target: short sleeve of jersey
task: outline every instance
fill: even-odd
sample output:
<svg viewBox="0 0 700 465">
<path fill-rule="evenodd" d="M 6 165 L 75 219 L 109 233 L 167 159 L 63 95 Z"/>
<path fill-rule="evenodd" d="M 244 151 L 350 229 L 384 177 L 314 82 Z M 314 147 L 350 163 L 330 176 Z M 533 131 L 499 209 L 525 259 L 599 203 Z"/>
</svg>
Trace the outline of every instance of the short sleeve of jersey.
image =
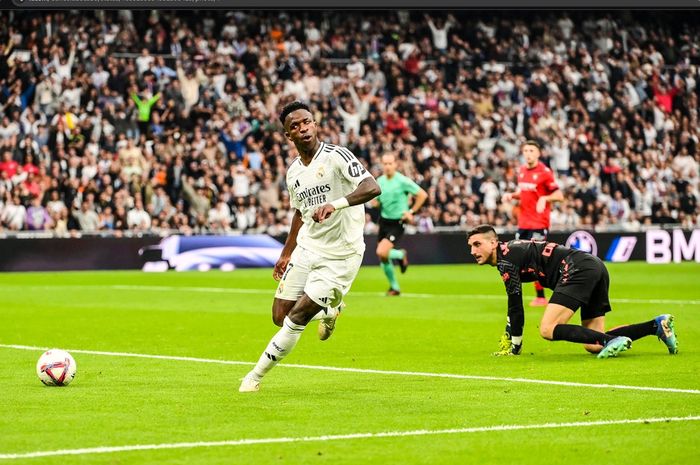
<svg viewBox="0 0 700 465">
<path fill-rule="evenodd" d="M 356 158 L 352 152 L 344 147 L 337 146 L 337 154 L 334 154 L 334 165 L 340 175 L 350 182 L 353 186 L 357 187 L 361 181 L 372 176 L 364 167 L 360 161 Z"/>
<path fill-rule="evenodd" d="M 559 187 L 555 179 L 554 180 L 553 172 L 549 169 L 545 171 L 545 177 L 543 183 L 546 188 L 547 192 L 550 193 L 554 192 L 559 189 Z"/>
<path fill-rule="evenodd" d="M 411 194 L 416 194 L 420 191 L 421 187 L 416 183 L 412 180 L 405 176 L 403 176 L 402 179 L 403 187 L 405 191 Z"/>
</svg>

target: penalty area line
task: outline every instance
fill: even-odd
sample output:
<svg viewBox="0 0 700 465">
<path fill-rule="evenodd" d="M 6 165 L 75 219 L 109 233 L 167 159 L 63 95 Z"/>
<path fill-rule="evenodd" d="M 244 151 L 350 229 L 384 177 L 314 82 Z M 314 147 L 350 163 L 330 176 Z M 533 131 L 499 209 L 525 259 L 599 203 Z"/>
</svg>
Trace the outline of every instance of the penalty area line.
<svg viewBox="0 0 700 465">
<path fill-rule="evenodd" d="M 551 423 L 515 425 L 504 425 L 427 430 L 396 431 L 355 433 L 317 436 L 239 439 L 231 440 L 129 445 L 28 452 L 24 453 L 0 453 L 0 460 L 25 459 L 31 458 L 112 453 L 170 449 L 184 449 L 240 446 L 264 444 L 322 442 L 346 440 L 443 435 L 509 431 L 590 427 L 599 426 L 677 422 L 687 422 L 700 420 L 700 416 L 688 416 L 686 417 L 650 418 L 607 420 L 580 422 Z"/>
<path fill-rule="evenodd" d="M 612 389 L 691 394 L 700 394 L 700 390 L 662 387 L 609 384 L 601 384 L 521 378 L 443 373 L 370 369 L 346 367 L 323 366 L 300 364 L 289 364 L 281 363 L 279 367 L 340 372 L 397 376 L 456 379 L 486 381 L 493 381 L 513 383 L 522 383 L 605 389 Z M 64 349 L 72 353 L 106 356 L 139 358 L 230 365 L 243 365 L 247 366 L 254 365 L 254 362 L 200 358 L 193 357 L 102 351 L 75 349 Z M 47 347 L 41 347 L 21 345 L 0 344 L 0 348 L 35 351 L 45 351 L 51 349 Z"/>
</svg>

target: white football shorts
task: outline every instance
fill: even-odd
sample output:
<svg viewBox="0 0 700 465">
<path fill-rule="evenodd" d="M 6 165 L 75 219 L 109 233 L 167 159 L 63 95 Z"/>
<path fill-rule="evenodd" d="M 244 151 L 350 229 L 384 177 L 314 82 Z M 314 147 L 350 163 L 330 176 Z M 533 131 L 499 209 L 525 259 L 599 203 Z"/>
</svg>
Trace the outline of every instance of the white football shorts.
<svg viewBox="0 0 700 465">
<path fill-rule="evenodd" d="M 304 292 L 317 304 L 324 307 L 336 307 L 341 303 L 343 298 L 349 291 L 362 263 L 362 255 L 356 254 L 344 259 L 330 259 L 298 246 L 292 253 L 290 261 L 278 285 L 275 297 L 279 299 L 297 301 Z"/>
</svg>

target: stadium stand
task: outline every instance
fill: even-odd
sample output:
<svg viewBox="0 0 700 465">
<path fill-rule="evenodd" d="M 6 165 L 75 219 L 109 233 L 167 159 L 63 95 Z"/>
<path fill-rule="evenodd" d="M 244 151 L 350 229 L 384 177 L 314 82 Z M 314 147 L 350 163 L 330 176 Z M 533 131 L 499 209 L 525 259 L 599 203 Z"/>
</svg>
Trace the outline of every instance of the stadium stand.
<svg viewBox="0 0 700 465">
<path fill-rule="evenodd" d="M 285 166 L 296 154 L 279 129 L 278 108 L 292 99 L 310 102 L 325 140 L 346 145 L 377 176 L 381 154 L 391 150 L 400 156 L 400 169 L 426 189 L 430 197 L 417 219 L 416 230 L 464 229 L 486 222 L 509 228 L 517 224 L 518 208 L 500 202 L 500 195 L 515 188 L 521 142 L 533 138 L 543 145 L 543 159 L 554 171 L 567 200 L 552 211 L 552 229 L 639 230 L 650 224 L 677 224 L 687 228 L 700 227 L 698 150 L 700 25 L 691 18 L 664 12 L 460 12 L 425 15 L 419 12 L 231 12 L 101 11 L 1 12 L 0 29 L 0 231 L 50 231 L 54 233 L 120 231 L 283 234 L 290 226 L 291 210 L 284 182 Z M 376 211 L 368 210 L 366 232 L 376 231 Z"/>
</svg>

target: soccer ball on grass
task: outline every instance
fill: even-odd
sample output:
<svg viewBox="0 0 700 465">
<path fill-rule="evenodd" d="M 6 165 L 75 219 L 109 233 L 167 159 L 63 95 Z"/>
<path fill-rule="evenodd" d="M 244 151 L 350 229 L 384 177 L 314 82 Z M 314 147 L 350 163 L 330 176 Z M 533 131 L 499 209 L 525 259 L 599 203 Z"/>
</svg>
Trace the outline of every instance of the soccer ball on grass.
<svg viewBox="0 0 700 465">
<path fill-rule="evenodd" d="M 39 378 L 45 385 L 52 386 L 66 386 L 74 379 L 76 372 L 76 363 L 72 356 L 67 352 L 59 349 L 52 349 L 43 353 L 38 360 L 36 367 L 37 374 Z"/>
</svg>

